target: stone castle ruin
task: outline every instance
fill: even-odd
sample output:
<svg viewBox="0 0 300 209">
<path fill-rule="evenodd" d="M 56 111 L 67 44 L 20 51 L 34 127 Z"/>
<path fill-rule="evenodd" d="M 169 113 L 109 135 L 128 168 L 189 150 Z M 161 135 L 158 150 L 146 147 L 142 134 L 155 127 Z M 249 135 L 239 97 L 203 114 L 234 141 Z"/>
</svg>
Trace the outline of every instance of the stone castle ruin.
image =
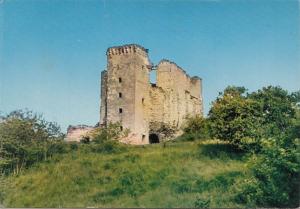
<svg viewBox="0 0 300 209">
<path fill-rule="evenodd" d="M 101 73 L 101 96 L 100 119 L 100 126 L 105 126 L 109 123 L 121 122 L 121 129 L 130 129 L 129 136 L 121 140 L 127 143 L 134 144 L 142 144 L 157 143 L 171 135 L 177 133 L 187 115 L 203 114 L 202 87 L 202 81 L 198 76 L 191 77 L 180 67 L 176 63 L 163 59 L 155 67 L 150 61 L 148 55 L 148 50 L 135 44 L 121 46 L 108 48 L 106 53 L 107 57 L 107 69 Z M 150 83 L 150 71 L 156 71 L 156 83 Z"/>
<path fill-rule="evenodd" d="M 95 127 L 85 125 L 81 125 L 73 126 L 70 125 L 67 130 L 67 134 L 66 139 L 68 141 L 75 141 L 79 142 L 84 139 L 84 137 L 88 135 L 88 133 L 95 129 L 93 128 Z"/>
</svg>

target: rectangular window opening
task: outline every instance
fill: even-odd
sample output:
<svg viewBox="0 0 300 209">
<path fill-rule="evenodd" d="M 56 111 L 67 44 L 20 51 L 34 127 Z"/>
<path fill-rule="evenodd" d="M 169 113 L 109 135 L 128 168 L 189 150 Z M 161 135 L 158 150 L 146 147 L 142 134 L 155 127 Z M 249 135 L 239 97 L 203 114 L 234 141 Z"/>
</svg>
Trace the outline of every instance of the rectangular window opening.
<svg viewBox="0 0 300 209">
<path fill-rule="evenodd" d="M 122 79 L 123 78 L 119 77 L 119 83 L 122 83 Z"/>
<path fill-rule="evenodd" d="M 119 98 L 122 98 L 122 94 L 123 93 L 119 92 Z"/>
<path fill-rule="evenodd" d="M 119 108 L 119 113 L 122 113 L 123 111 L 123 109 L 121 108 Z"/>
</svg>

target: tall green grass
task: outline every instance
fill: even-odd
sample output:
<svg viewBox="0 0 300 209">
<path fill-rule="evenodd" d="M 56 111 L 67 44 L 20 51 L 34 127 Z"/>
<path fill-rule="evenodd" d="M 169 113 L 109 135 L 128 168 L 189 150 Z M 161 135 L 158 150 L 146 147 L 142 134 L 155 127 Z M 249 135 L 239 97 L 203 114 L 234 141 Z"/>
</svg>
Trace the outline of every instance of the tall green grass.
<svg viewBox="0 0 300 209">
<path fill-rule="evenodd" d="M 200 142 L 171 142 L 164 144 L 159 144 L 143 146 L 126 147 L 115 152 L 90 151 L 89 145 L 81 145 L 69 153 L 58 156 L 46 162 L 40 163 L 16 176 L 9 177 L 5 193 L 4 206 L 9 207 L 215 207 L 244 207 L 235 202 L 235 194 L 236 182 L 249 175 L 245 163 L 247 159 L 244 153 L 240 153 L 228 144 L 219 142 L 210 141 Z"/>
</svg>

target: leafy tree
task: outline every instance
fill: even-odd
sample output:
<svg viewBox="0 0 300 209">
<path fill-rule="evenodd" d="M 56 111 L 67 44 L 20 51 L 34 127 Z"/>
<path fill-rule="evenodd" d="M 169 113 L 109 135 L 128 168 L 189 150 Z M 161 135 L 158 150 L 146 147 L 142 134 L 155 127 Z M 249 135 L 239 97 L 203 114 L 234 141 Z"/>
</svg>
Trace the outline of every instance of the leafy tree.
<svg viewBox="0 0 300 209">
<path fill-rule="evenodd" d="M 261 115 L 262 116 L 261 125 L 265 127 L 264 136 L 284 135 L 288 131 L 292 124 L 292 120 L 296 115 L 296 110 L 297 102 L 299 105 L 300 99 L 300 93 L 297 92 L 290 94 L 285 90 L 278 86 L 274 87 L 275 86 L 269 86 L 261 89 L 248 95 L 248 98 L 256 101 L 259 103 Z"/>
<path fill-rule="evenodd" d="M 300 154 L 299 150 L 300 130 L 300 110 L 299 101 L 300 95 L 299 91 L 291 94 L 279 87 L 274 87 L 270 86 L 248 95 L 248 98 L 252 99 L 258 102 L 260 107 L 261 118 L 262 136 L 260 143 L 261 148 L 258 154 L 253 154 L 252 160 L 249 163 L 253 176 L 245 179 L 241 184 L 241 190 L 237 192 L 237 199 L 251 207 L 258 205 L 261 207 L 295 207 L 299 206 L 300 184 Z"/>
<path fill-rule="evenodd" d="M 238 87 L 228 86 L 219 96 L 213 104 L 211 110 L 209 111 L 208 118 L 212 135 L 213 136 L 219 139 L 228 141 L 242 148 L 250 143 L 257 143 L 261 135 L 260 122 L 261 120 L 260 107 L 258 102 L 245 96 L 246 90 L 244 87 Z"/>
<path fill-rule="evenodd" d="M 267 86 L 255 92 L 249 94 L 244 87 L 238 87 L 230 86 L 225 89 L 223 93 L 220 93 L 218 98 L 213 102 L 212 107 L 208 115 L 210 123 L 210 127 L 212 135 L 217 138 L 228 141 L 245 149 L 249 145 L 257 145 L 258 149 L 260 145 L 259 141 L 262 138 L 267 138 L 277 136 L 278 140 L 284 137 L 291 132 L 292 123 L 295 120 L 297 108 L 299 108 L 300 98 L 300 91 L 291 94 L 279 87 Z"/>
<path fill-rule="evenodd" d="M 236 95 L 245 96 L 245 94 L 247 91 L 248 90 L 244 87 L 236 86 L 230 86 L 226 87 L 223 93 L 221 92 L 219 92 L 219 96 L 231 94 L 229 95 Z"/>
<path fill-rule="evenodd" d="M 52 155 L 53 149 L 49 151 L 48 148 L 52 141 L 62 140 L 63 136 L 58 125 L 54 123 L 45 121 L 42 116 L 36 114 L 31 111 L 25 110 L 18 110 L 12 112 L 5 116 L 1 116 L 0 129 L 0 170 L 5 173 L 14 172 L 15 174 L 19 173 L 21 169 L 43 159 L 47 159 L 47 157 Z"/>
<path fill-rule="evenodd" d="M 182 137 L 184 137 L 191 140 L 208 138 L 209 136 L 209 127 L 208 120 L 206 119 L 202 116 L 198 114 L 194 116 L 188 115 L 183 126 L 184 136 Z"/>
</svg>

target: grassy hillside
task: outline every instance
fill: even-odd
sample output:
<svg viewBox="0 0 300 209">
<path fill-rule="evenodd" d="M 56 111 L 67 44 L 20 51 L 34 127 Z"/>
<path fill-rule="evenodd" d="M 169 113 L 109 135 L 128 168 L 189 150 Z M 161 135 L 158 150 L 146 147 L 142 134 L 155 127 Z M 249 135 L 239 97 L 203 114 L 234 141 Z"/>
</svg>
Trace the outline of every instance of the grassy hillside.
<svg viewBox="0 0 300 209">
<path fill-rule="evenodd" d="M 244 207 L 235 201 L 234 196 L 237 182 L 249 173 L 245 165 L 246 159 L 245 154 L 233 152 L 230 145 L 219 142 L 219 144 L 212 141 L 204 142 L 170 142 L 165 145 L 161 144 L 135 147 L 129 147 L 125 150 L 114 154 L 107 154 L 92 152 L 87 149 L 88 145 L 81 145 L 79 149 L 63 155 L 57 156 L 47 162 L 40 163 L 16 177 L 9 177 L 9 183 L 6 192 L 4 203 L 6 207 L 193 207 L 202 205 L 212 207 Z"/>
</svg>

